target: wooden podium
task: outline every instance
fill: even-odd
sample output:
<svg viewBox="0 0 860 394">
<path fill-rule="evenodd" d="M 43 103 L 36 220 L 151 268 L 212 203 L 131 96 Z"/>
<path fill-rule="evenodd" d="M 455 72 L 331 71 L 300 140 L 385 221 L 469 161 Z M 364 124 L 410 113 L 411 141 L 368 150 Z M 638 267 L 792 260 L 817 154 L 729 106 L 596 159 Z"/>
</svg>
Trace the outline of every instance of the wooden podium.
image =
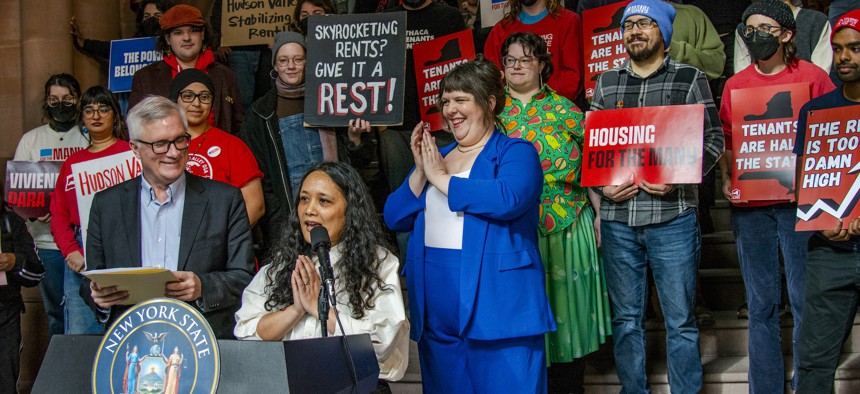
<svg viewBox="0 0 860 394">
<path fill-rule="evenodd" d="M 244 392 L 275 393 L 370 393 L 376 388 L 379 371 L 377 360 L 368 334 L 279 342 L 224 340 L 218 340 L 221 357 L 221 363 L 218 393 L 240 393 Z M 93 362 L 102 337 L 95 335 L 55 335 L 50 344 L 33 387 L 32 393 L 92 393 L 92 374 Z M 343 340 L 348 341 L 357 379 L 357 385 L 353 380 Z"/>
</svg>

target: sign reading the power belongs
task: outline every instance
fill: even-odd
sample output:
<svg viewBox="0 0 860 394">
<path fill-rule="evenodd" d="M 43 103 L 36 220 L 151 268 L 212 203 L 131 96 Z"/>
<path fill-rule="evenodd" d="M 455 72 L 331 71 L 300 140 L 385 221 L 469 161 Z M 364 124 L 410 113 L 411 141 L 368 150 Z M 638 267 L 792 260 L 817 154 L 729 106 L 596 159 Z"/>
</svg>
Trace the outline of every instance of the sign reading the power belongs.
<svg viewBox="0 0 860 394">
<path fill-rule="evenodd" d="M 406 41 L 406 12 L 372 14 L 310 16 L 308 21 L 307 47 L 313 49 L 307 52 L 305 109 L 304 122 L 312 126 L 347 126 L 350 119 L 361 118 L 375 125 L 398 125 L 403 123 Z"/>
<path fill-rule="evenodd" d="M 155 49 L 156 38 L 152 37 L 144 37 L 131 39 L 111 41 L 111 47 L 109 63 L 108 88 L 114 92 L 126 92 L 131 90 L 134 72 L 152 63 L 162 60 L 162 56 L 161 52 Z"/>
</svg>

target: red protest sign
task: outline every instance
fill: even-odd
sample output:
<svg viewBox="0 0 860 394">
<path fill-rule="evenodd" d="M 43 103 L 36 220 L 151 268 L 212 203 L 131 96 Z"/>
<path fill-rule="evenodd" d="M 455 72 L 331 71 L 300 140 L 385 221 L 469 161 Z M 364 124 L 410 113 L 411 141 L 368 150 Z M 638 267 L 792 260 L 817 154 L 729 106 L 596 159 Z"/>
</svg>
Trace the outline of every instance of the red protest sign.
<svg viewBox="0 0 860 394">
<path fill-rule="evenodd" d="M 44 216 L 50 212 L 50 194 L 53 192 L 62 162 L 58 161 L 42 161 L 38 162 L 20 161 L 8 161 L 6 170 L 5 191 L 5 200 L 17 214 L 25 218 L 36 218 Z"/>
<path fill-rule="evenodd" d="M 810 100 L 810 85 L 806 83 L 780 85 L 734 90 L 731 97 L 732 115 L 732 201 L 748 201 L 759 200 L 763 201 L 794 200 L 795 156 L 792 152 L 796 133 L 796 125 L 800 107 Z"/>
<path fill-rule="evenodd" d="M 633 177 L 634 184 L 641 184 L 642 180 L 657 184 L 688 184 L 701 182 L 701 166 L 703 145 L 704 104 L 632 108 L 586 112 L 582 186 L 597 186 L 618 185 Z"/>
<path fill-rule="evenodd" d="M 808 113 L 806 136 L 804 145 L 799 189 L 796 230 L 801 231 L 830 229 L 836 226 L 839 220 L 843 218 L 843 228 L 847 228 L 853 218 L 860 216 L 860 207 L 857 203 L 860 196 L 860 159 L 854 156 L 860 146 L 860 114 L 856 111 L 847 111 L 844 107 L 812 111 Z"/>
<path fill-rule="evenodd" d="M 583 42 L 585 65 L 585 98 L 592 99 L 598 76 L 605 71 L 620 66 L 628 56 L 623 43 L 623 38 L 620 27 L 623 14 L 626 7 L 633 0 L 628 0 L 584 11 L 582 20 L 583 26 Z"/>
<path fill-rule="evenodd" d="M 475 49 L 471 30 L 464 30 L 459 32 L 437 38 L 432 40 L 414 44 L 413 51 L 421 120 L 430 124 L 430 130 L 442 130 L 444 125 L 442 117 L 437 106 L 440 82 L 450 69 L 475 58 Z"/>
</svg>

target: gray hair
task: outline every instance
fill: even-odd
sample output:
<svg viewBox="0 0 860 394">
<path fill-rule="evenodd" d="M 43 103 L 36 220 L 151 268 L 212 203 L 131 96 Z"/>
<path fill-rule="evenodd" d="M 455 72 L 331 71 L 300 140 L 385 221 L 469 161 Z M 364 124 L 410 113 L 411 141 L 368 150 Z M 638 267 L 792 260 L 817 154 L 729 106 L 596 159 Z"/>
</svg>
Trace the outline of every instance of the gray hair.
<svg viewBox="0 0 860 394">
<path fill-rule="evenodd" d="M 188 129 L 187 119 L 185 113 L 178 104 L 164 97 L 159 96 L 149 95 L 133 107 L 128 113 L 126 118 L 126 122 L 129 129 L 129 139 L 133 141 L 140 139 L 143 128 L 146 124 L 176 115 L 180 117 L 184 129 Z"/>
</svg>

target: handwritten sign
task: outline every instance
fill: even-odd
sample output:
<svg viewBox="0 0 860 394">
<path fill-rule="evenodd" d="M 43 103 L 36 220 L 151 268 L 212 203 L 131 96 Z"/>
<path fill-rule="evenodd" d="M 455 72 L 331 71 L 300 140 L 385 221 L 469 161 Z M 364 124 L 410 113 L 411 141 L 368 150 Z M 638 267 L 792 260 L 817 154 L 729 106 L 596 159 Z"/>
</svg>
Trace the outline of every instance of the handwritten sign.
<svg viewBox="0 0 860 394">
<path fill-rule="evenodd" d="M 592 99 L 599 75 L 608 70 L 621 66 L 628 57 L 623 41 L 623 37 L 620 27 L 623 14 L 626 7 L 633 0 L 627 0 L 600 7 L 583 11 L 583 42 L 585 65 L 585 94 L 587 99 Z"/>
<path fill-rule="evenodd" d="M 155 49 L 156 37 L 144 37 L 122 40 L 117 40 L 111 41 L 111 46 L 109 64 L 108 86 L 111 91 L 115 92 L 130 92 L 134 73 L 138 70 L 152 63 L 162 60 L 162 53 Z"/>
<path fill-rule="evenodd" d="M 350 119 L 361 118 L 375 125 L 402 125 L 403 112 L 406 46 L 405 40 L 406 26 L 406 12 L 401 12 L 370 14 L 309 16 L 308 49 L 306 69 L 306 88 L 304 122 L 313 126 L 347 126 Z"/>
<path fill-rule="evenodd" d="M 44 216 L 50 212 L 50 196 L 54 189 L 62 161 L 42 161 L 38 162 L 20 161 L 8 161 L 6 166 L 5 199 L 17 214 L 25 218 L 36 218 Z"/>
<path fill-rule="evenodd" d="M 76 191 L 76 199 L 82 231 L 84 245 L 86 245 L 86 237 L 92 201 L 95 193 L 136 177 L 141 173 L 141 164 L 132 151 L 129 151 L 71 165 L 71 171 L 66 186 L 67 190 L 73 187 Z"/>
<path fill-rule="evenodd" d="M 221 46 L 237 46 L 261 44 L 272 44 L 277 33 L 289 30 L 292 21 L 292 17 L 297 1 L 293 0 L 224 0 L 222 3 Z"/>
<path fill-rule="evenodd" d="M 413 51 L 421 120 L 430 124 L 430 130 L 436 131 L 444 129 L 443 119 L 437 105 L 439 94 L 439 85 L 444 76 L 452 69 L 461 64 L 474 59 L 475 55 L 473 36 L 471 30 L 465 30 L 413 45 Z"/>
<path fill-rule="evenodd" d="M 765 201 L 794 200 L 795 193 L 794 186 L 796 156 L 792 153 L 800 107 L 810 99 L 810 85 L 806 83 L 800 83 L 733 90 L 731 99 L 732 112 L 732 201 Z"/>
<path fill-rule="evenodd" d="M 593 111 L 586 112 L 582 186 L 597 186 L 618 185 L 633 177 L 634 184 L 641 184 L 641 180 L 659 184 L 692 184 L 701 182 L 701 165 L 703 150 L 703 136 L 704 106 L 700 104 L 634 108 Z"/>
<path fill-rule="evenodd" d="M 857 110 L 846 110 L 845 107 L 810 111 L 808 115 L 807 126 L 799 188 L 796 231 L 832 229 L 843 218 L 843 228 L 847 228 L 853 218 L 860 216 L 860 207 L 857 203 L 860 198 L 860 157 L 855 155 L 860 147 L 860 115 Z"/>
</svg>

